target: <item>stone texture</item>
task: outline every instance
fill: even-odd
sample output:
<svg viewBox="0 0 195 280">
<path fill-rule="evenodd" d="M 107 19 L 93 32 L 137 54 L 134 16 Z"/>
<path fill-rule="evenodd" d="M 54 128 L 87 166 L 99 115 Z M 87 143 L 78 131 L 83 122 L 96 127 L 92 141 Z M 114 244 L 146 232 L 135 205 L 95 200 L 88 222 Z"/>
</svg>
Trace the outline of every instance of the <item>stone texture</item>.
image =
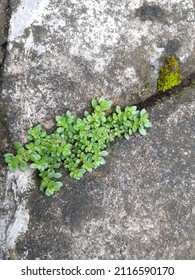
<svg viewBox="0 0 195 280">
<path fill-rule="evenodd" d="M 4 79 L 5 86 L 4 103 L 9 105 L 7 109 L 7 115 L 9 122 L 10 133 L 14 139 L 24 139 L 26 129 L 38 122 L 45 123 L 45 120 L 57 113 L 62 113 L 68 108 L 74 111 L 79 111 L 88 105 L 88 100 L 95 96 L 108 95 L 106 96 L 128 102 L 135 102 L 148 96 L 156 90 L 156 80 L 160 64 L 166 55 L 173 54 L 180 59 L 184 75 L 188 75 L 194 68 L 195 60 L 194 42 L 195 38 L 195 17 L 194 6 L 192 0 L 178 1 L 150 1 L 110 1 L 84 0 L 56 1 L 48 0 L 28 1 L 18 0 L 11 2 L 12 12 L 8 50 L 9 54 Z"/>
<path fill-rule="evenodd" d="M 194 124 L 195 102 L 195 88 L 183 92 L 163 104 L 157 106 L 150 111 L 153 126 L 146 137 L 136 136 L 128 140 L 121 140 L 114 143 L 110 148 L 110 153 L 105 166 L 94 171 L 79 182 L 64 176 L 64 187 L 61 192 L 49 199 L 43 196 L 36 190 L 32 193 L 29 204 L 30 218 L 29 229 L 25 236 L 18 241 L 16 248 L 17 254 L 24 259 L 33 259 L 37 258 L 44 259 L 195 259 L 195 178 L 194 174 L 195 162 L 195 129 Z"/>
<path fill-rule="evenodd" d="M 6 145 L 8 141 L 8 135 L 4 119 L 3 120 L 4 114 L 3 105 L 1 100 L 2 86 L 2 68 L 3 68 L 2 64 L 4 60 L 5 55 L 6 37 L 7 39 L 8 28 L 9 16 L 8 1 L 6 0 L 0 0 L 0 167 L 2 164 L 2 156 L 1 154 L 3 149 Z"/>
<path fill-rule="evenodd" d="M 0 234 L 2 258 L 45 259 L 195 259 L 195 216 L 194 161 L 194 99 L 195 91 L 193 87 L 150 110 L 153 126 L 145 138 L 137 135 L 128 140 L 119 140 L 110 147 L 110 155 L 105 166 L 96 170 L 77 183 L 64 173 L 64 187 L 61 192 L 50 198 L 44 197 L 37 189 L 38 182 L 29 170 L 25 173 L 7 174 L 4 167 L 1 171 L 1 221 Z M 184 77 L 194 71 L 195 59 L 195 4 L 193 0 L 177 1 L 160 0 L 156 1 L 126 1 L 71 0 L 67 1 L 45 0 L 15 0 L 10 2 L 12 12 L 3 80 L 3 99 L 9 129 L 12 140 L 26 141 L 26 130 L 39 123 L 50 129 L 53 125 L 52 117 L 69 109 L 79 115 L 88 107 L 90 98 L 102 95 L 114 99 L 116 103 L 129 104 L 139 101 L 156 92 L 156 81 L 159 68 L 166 55 L 174 55 L 179 58 Z"/>
<path fill-rule="evenodd" d="M 0 210 L 0 259 L 13 258 L 14 254 L 15 245 L 18 237 L 26 231 L 28 227 L 29 217 L 29 211 L 26 206 L 28 199 L 29 192 L 33 187 L 34 182 L 32 179 L 32 170 L 28 170 L 24 172 L 18 171 L 16 173 L 8 174 L 5 167 L 1 167 L 0 172 L 0 199 L 1 203 Z"/>
<path fill-rule="evenodd" d="M 8 0 L 1 0 L 0 3 L 0 46 L 1 46 L 6 43 L 7 37 L 7 32 L 8 28 L 7 23 L 7 16 Z"/>
<path fill-rule="evenodd" d="M 7 23 L 8 19 L 8 0 L 1 0 L 0 3 L 0 66 L 2 62 L 4 57 L 4 48 L 2 46 L 6 43 L 7 39 L 8 25 Z"/>
</svg>

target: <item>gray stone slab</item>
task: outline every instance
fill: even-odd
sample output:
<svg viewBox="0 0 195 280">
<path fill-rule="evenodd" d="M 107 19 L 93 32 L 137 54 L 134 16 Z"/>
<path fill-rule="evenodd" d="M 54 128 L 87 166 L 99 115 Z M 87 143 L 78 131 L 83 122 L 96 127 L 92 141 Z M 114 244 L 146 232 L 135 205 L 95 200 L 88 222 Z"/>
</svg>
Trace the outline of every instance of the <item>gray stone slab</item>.
<svg viewBox="0 0 195 280">
<path fill-rule="evenodd" d="M 2 71 L 3 67 L 2 64 L 4 60 L 5 54 L 7 34 L 8 32 L 8 22 L 9 16 L 8 1 L 6 0 L 0 0 L 0 167 L 2 163 L 2 157 L 1 153 L 4 146 L 5 148 L 8 138 L 7 131 L 5 123 L 3 118 L 4 116 L 4 107 L 1 100 L 2 90 Z"/>
<path fill-rule="evenodd" d="M 7 36 L 8 24 L 7 26 L 8 9 L 8 1 L 6 0 L 1 0 L 0 3 L 0 46 L 4 45 L 6 42 Z M 0 65 L 1 63 L 1 50 L 0 52 Z"/>
<path fill-rule="evenodd" d="M 123 140 L 116 141 L 110 148 L 110 153 L 105 166 L 87 175 L 78 183 L 64 174 L 63 178 L 64 186 L 61 192 L 50 198 L 46 198 L 39 192 L 35 176 L 29 170 L 25 173 L 8 174 L 3 167 L 0 174 L 1 202 L 1 219 L 0 234 L 1 258 L 45 259 L 195 259 L 195 216 L 194 161 L 194 87 L 155 107 L 150 112 L 153 125 L 146 137 L 134 136 L 129 141 Z M 103 95 L 118 102 L 130 104 L 145 98 L 155 92 L 158 70 L 166 55 L 174 55 L 179 58 L 184 76 L 194 71 L 195 59 L 195 4 L 193 0 L 177 1 L 160 0 L 156 1 L 117 1 L 73 0 L 67 1 L 45 0 L 15 0 L 10 2 L 12 13 L 4 71 L 3 86 L 3 100 L 6 111 L 8 126 L 12 140 L 26 141 L 26 130 L 39 122 L 47 128 L 52 128 L 54 115 L 63 113 L 68 109 L 79 115 L 88 107 L 91 98 Z"/>
<path fill-rule="evenodd" d="M 156 80 L 159 68 L 166 55 L 175 55 L 179 58 L 184 75 L 188 75 L 194 69 L 195 61 L 195 17 L 194 2 L 190 0 L 170 1 L 166 0 L 150 1 L 122 1 L 72 0 L 68 1 L 40 0 L 16 0 L 10 2 L 12 9 L 9 38 L 8 53 L 6 64 L 7 66 L 4 77 L 5 88 L 4 93 L 4 102 L 7 107 L 7 115 L 9 122 L 10 133 L 14 139 L 25 139 L 25 131 L 31 126 L 39 122 L 45 124 L 54 114 L 61 113 L 68 108 L 76 112 L 88 106 L 88 101 L 93 97 L 105 95 L 111 98 L 126 100 L 126 102 L 135 102 L 148 96 L 156 90 Z"/>
<path fill-rule="evenodd" d="M 36 189 L 29 200 L 30 221 L 29 229 L 25 236 L 17 242 L 16 251 L 19 256 L 26 259 L 164 259 L 195 259 L 195 177 L 194 173 L 195 167 L 195 128 L 194 124 L 195 102 L 195 88 L 182 92 L 170 100 L 152 109 L 150 113 L 153 126 L 145 138 L 137 135 L 129 140 L 116 141 L 110 148 L 110 153 L 105 166 L 96 170 L 78 182 L 68 177 L 63 177 L 64 187 L 60 193 L 50 198 L 43 197 Z"/>
</svg>

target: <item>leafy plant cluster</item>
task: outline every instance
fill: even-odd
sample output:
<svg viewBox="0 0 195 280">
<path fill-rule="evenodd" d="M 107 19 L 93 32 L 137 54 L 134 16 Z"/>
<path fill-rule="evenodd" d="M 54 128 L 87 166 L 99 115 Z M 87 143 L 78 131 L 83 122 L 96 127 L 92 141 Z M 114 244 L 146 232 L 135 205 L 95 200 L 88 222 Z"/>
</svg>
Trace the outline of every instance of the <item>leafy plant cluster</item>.
<svg viewBox="0 0 195 280">
<path fill-rule="evenodd" d="M 16 150 L 16 154 L 8 153 L 4 155 L 5 159 L 10 171 L 14 172 L 18 167 L 24 171 L 27 167 L 27 163 L 30 163 L 30 167 L 38 170 L 41 181 L 40 190 L 44 192 L 48 197 L 55 192 L 59 191 L 63 184 L 58 179 L 63 175 L 56 170 L 63 167 L 70 172 L 70 176 L 79 181 L 87 171 L 89 172 L 101 165 L 105 164 L 105 157 L 109 153 L 105 150 L 109 142 L 114 141 L 115 138 L 123 135 L 127 140 L 134 133 L 138 131 L 141 135 L 146 135 L 146 128 L 152 127 L 148 118 L 148 114 L 145 109 L 139 111 L 136 106 L 126 107 L 123 111 L 120 106 L 116 106 L 115 112 L 109 115 L 106 114 L 106 111 L 111 109 L 112 101 L 107 101 L 102 97 L 97 100 L 93 99 L 91 103 L 93 108 L 93 113 L 85 111 L 82 119 L 77 117 L 68 110 L 64 116 L 56 116 L 56 122 L 57 126 L 54 132 L 49 134 L 42 128 L 40 124 L 27 131 L 29 142 L 23 146 L 18 141 L 13 145 Z"/>
</svg>

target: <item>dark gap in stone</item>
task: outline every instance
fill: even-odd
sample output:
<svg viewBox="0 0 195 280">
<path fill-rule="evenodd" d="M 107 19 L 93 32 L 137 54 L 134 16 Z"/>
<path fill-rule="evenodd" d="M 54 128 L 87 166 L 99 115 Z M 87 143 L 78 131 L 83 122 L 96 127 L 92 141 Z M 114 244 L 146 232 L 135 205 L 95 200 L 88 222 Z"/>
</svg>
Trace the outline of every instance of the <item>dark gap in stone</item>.
<svg viewBox="0 0 195 280">
<path fill-rule="evenodd" d="M 187 77 L 183 79 L 180 85 L 175 86 L 169 90 L 165 91 L 166 92 L 160 91 L 156 92 L 155 94 L 149 97 L 144 101 L 141 101 L 137 104 L 136 105 L 139 110 L 140 110 L 144 108 L 146 109 L 155 105 L 159 103 L 172 96 L 177 94 L 184 89 L 193 85 L 194 82 L 195 84 L 195 72 L 193 73 L 192 73 Z"/>
</svg>

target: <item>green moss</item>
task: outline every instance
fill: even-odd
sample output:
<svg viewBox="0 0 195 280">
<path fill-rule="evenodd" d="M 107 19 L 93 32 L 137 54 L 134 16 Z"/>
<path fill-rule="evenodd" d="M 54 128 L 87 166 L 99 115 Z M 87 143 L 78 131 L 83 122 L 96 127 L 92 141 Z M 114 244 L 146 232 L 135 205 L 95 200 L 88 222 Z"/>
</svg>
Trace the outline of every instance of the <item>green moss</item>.
<svg viewBox="0 0 195 280">
<path fill-rule="evenodd" d="M 181 73 L 179 69 L 179 64 L 177 60 L 174 56 L 167 56 L 165 65 L 159 72 L 159 76 L 157 80 L 157 89 L 161 91 L 165 91 L 172 88 L 173 87 L 180 84 L 182 79 L 182 77 Z"/>
</svg>

